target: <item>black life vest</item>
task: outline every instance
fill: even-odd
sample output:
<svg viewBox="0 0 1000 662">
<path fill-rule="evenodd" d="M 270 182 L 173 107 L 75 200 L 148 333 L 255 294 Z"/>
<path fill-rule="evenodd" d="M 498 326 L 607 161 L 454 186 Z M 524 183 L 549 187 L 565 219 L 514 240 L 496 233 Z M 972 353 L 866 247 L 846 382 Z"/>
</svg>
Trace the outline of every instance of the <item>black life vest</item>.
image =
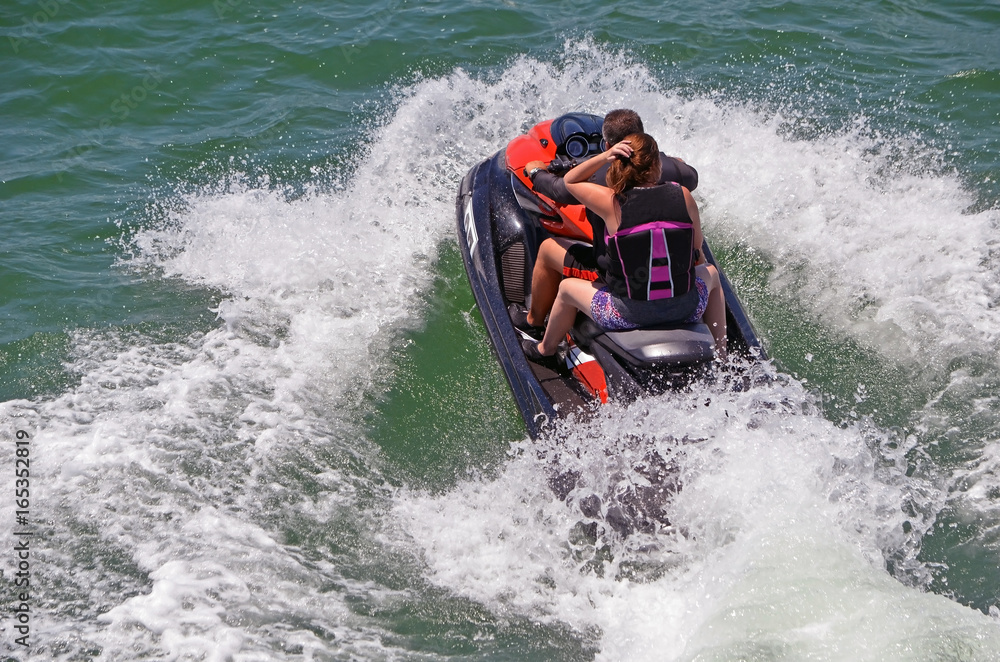
<svg viewBox="0 0 1000 662">
<path fill-rule="evenodd" d="M 693 223 L 688 213 L 682 187 L 674 182 L 661 185 L 631 189 L 619 197 L 621 212 L 621 224 L 615 235 L 605 235 L 607 244 L 606 277 L 610 291 L 617 296 L 640 300 L 653 300 L 677 297 L 687 293 L 694 286 L 695 278 L 693 248 Z"/>
</svg>

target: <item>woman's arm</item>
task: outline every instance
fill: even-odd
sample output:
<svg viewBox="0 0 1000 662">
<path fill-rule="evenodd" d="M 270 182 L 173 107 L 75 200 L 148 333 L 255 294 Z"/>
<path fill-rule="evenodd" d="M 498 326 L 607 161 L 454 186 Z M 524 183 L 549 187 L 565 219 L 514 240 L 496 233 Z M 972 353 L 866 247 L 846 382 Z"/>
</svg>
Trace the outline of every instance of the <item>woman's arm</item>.
<svg viewBox="0 0 1000 662">
<path fill-rule="evenodd" d="M 593 157 L 571 169 L 564 177 L 564 181 L 567 191 L 587 207 L 603 218 L 608 228 L 608 232 L 612 234 L 617 231 L 620 220 L 613 192 L 610 188 L 588 181 L 606 162 L 621 157 L 631 157 L 632 149 L 628 141 L 621 141 L 606 151 Z"/>
<path fill-rule="evenodd" d="M 690 192 L 686 187 L 682 187 L 683 192 L 688 213 L 692 221 L 693 229 L 693 236 L 692 240 L 693 248 L 699 256 L 696 262 L 700 264 L 706 260 L 701 252 L 703 241 L 703 235 L 701 227 L 699 211 L 697 205 Z"/>
<path fill-rule="evenodd" d="M 604 162 L 608 162 L 620 157 L 629 158 L 633 151 L 629 141 L 621 141 L 602 153 L 594 156 L 571 169 L 564 177 L 564 181 L 568 184 L 585 182 L 600 169 Z"/>
<path fill-rule="evenodd" d="M 608 232 L 614 234 L 620 222 L 616 213 L 613 189 L 590 182 L 580 182 L 578 183 L 566 183 L 567 191 L 574 196 L 577 200 L 602 218 L 607 226 Z"/>
</svg>

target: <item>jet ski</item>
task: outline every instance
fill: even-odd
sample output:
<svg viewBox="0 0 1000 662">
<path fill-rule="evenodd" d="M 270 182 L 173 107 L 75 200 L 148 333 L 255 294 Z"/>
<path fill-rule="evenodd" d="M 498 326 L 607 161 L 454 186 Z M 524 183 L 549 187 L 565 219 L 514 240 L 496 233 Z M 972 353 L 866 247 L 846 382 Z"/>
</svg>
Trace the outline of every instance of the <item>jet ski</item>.
<svg viewBox="0 0 1000 662">
<path fill-rule="evenodd" d="M 642 394 L 683 387 L 694 379 L 711 377 L 715 341 L 706 323 L 682 324 L 623 331 L 605 331 L 581 312 L 555 359 L 536 362 L 526 358 L 520 341 L 528 335 L 513 326 L 508 310 L 511 303 L 529 306 L 533 265 L 541 243 L 546 237 L 557 236 L 592 242 L 592 230 L 583 205 L 561 205 L 534 190 L 522 168 L 532 160 L 545 161 L 550 172 L 563 172 L 601 151 L 603 117 L 589 114 L 573 113 L 540 123 L 470 170 L 459 185 L 456 206 L 458 240 L 469 281 L 492 346 L 503 369 L 531 438 L 537 438 L 549 423 L 566 414 L 588 410 L 601 403 L 630 401 Z M 719 267 L 727 308 L 729 355 L 765 359 L 759 339 L 730 282 Z M 701 250 L 707 261 L 718 266 L 706 241 Z"/>
</svg>

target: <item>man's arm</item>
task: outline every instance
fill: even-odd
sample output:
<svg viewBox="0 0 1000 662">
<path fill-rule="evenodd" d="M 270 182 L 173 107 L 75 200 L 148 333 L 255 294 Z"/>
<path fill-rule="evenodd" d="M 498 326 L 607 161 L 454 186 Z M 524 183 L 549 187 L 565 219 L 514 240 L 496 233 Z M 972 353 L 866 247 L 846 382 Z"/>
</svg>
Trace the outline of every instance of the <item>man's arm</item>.
<svg viewBox="0 0 1000 662">
<path fill-rule="evenodd" d="M 545 170 L 541 170 L 534 177 L 532 181 L 534 190 L 560 204 L 567 205 L 575 205 L 580 203 L 567 189 L 562 177 L 557 176 Z"/>
<path fill-rule="evenodd" d="M 661 162 L 661 175 L 659 183 L 674 182 L 679 183 L 690 191 L 693 191 L 698 186 L 698 173 L 694 168 L 678 158 L 667 156 L 661 152 L 660 156 Z"/>
<path fill-rule="evenodd" d="M 582 203 L 567 190 L 563 177 L 554 174 L 543 169 L 537 172 L 532 181 L 534 190 L 559 204 L 566 205 L 577 205 Z M 589 181 L 603 185 L 606 183 L 606 176 L 609 163 L 605 163 L 590 177 Z M 525 169 L 530 171 L 532 167 L 545 167 L 545 163 L 541 161 L 528 163 Z"/>
</svg>

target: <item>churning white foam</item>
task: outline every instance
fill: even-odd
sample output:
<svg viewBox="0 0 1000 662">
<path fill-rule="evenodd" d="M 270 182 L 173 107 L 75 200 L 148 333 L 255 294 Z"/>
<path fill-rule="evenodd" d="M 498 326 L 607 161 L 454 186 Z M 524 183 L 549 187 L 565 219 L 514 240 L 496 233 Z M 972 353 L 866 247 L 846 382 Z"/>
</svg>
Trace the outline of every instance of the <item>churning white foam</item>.
<svg viewBox="0 0 1000 662">
<path fill-rule="evenodd" d="M 565 426 L 553 439 L 519 445 L 504 473 L 495 482 L 469 481 L 447 495 L 407 494 L 397 500 L 396 512 L 407 533 L 421 544 L 433 580 L 502 614 L 515 612 L 543 621 L 567 622 L 584 637 L 599 633 L 600 659 L 879 659 L 934 659 L 956 649 L 968 650 L 971 659 L 987 659 L 1000 643 L 1000 628 L 986 616 L 939 596 L 908 587 L 885 572 L 888 560 L 919 583 L 922 569 L 912 556 L 912 543 L 932 521 L 942 495 L 930 485 L 905 477 L 904 452 L 890 435 L 862 426 L 840 428 L 821 418 L 799 386 L 781 380 L 740 395 L 706 387 L 689 394 L 647 399 L 625 409 L 609 408 L 594 421 Z M 636 533 L 624 538 L 611 527 L 608 511 L 617 496 L 650 482 L 639 468 L 652 451 L 670 461 L 682 487 L 665 508 L 670 523 L 655 534 Z M 564 503 L 549 490 L 547 477 L 555 467 L 578 472 L 577 487 Z M 603 498 L 602 512 L 596 519 L 584 514 L 581 502 L 593 493 Z"/>
<path fill-rule="evenodd" d="M 140 332 L 83 330 L 73 335 L 73 369 L 80 383 L 53 401 L 4 403 L 3 419 L 32 433 L 34 496 L 40 521 L 45 521 L 49 584 L 47 599 L 59 608 L 35 616 L 42 652 L 102 649 L 106 659 L 163 655 L 172 659 L 231 659 L 234 653 L 299 656 L 321 648 L 362 657 L 393 654 L 380 640 L 378 623 L 352 613 L 344 604 L 348 595 L 367 596 L 391 591 L 345 576 L 321 548 L 304 552 L 284 540 L 288 528 L 297 533 L 343 521 L 365 533 L 358 505 L 387 498 L 377 451 L 364 437 L 358 407 L 379 370 L 390 363 L 389 349 L 401 329 L 420 323 L 421 296 L 433 281 L 436 250 L 453 225 L 455 183 L 467 167 L 462 150 L 479 155 L 494 148 L 490 140 L 468 137 L 461 146 L 440 133 L 443 117 L 433 106 L 453 106 L 430 82 L 426 93 L 415 93 L 386 125 L 374 128 L 347 185 L 294 193 L 234 174 L 218 185 L 157 202 L 158 218 L 148 219 L 131 240 L 133 254 L 125 267 L 217 290 L 219 327 L 175 342 L 153 342 Z M 4 520 L 13 518 L 12 506 L 4 504 Z"/>
</svg>

